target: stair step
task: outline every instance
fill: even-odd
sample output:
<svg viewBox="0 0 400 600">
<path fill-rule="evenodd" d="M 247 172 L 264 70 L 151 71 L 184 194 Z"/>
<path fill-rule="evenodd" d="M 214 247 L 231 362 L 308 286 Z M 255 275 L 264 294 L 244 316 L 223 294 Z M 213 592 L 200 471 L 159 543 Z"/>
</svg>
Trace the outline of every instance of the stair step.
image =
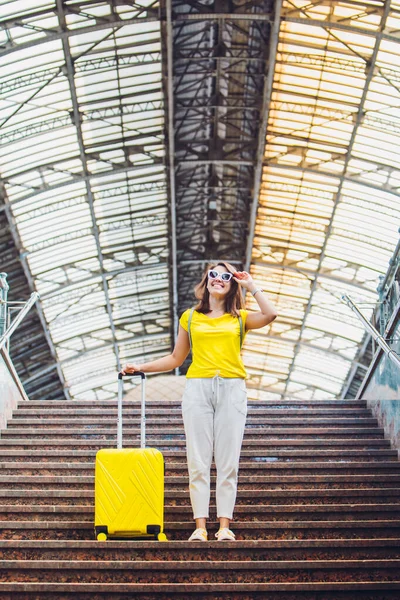
<svg viewBox="0 0 400 600">
<path fill-rule="evenodd" d="M 377 427 L 378 423 L 375 418 L 367 417 L 342 416 L 332 417 L 307 417 L 303 416 L 297 417 L 287 416 L 282 413 L 273 418 L 266 416 L 246 419 L 246 425 L 245 430 L 253 431 L 255 429 L 268 429 L 270 425 L 274 427 L 278 424 L 281 429 L 285 427 L 316 428 L 324 426 L 331 428 L 346 428 L 351 426 L 356 428 Z M 17 419 L 8 421 L 7 428 L 26 430 L 39 428 L 48 429 L 64 429 L 61 425 L 78 429 L 93 428 L 98 425 L 97 429 L 108 428 L 117 429 L 117 418 L 98 418 L 92 417 L 86 420 L 54 417 L 55 418 Z M 182 418 L 150 418 L 146 415 L 147 429 L 156 432 L 160 429 L 170 432 L 176 431 L 180 432 L 184 431 Z M 141 418 L 124 418 L 123 427 L 127 430 L 140 430 Z"/>
<path fill-rule="evenodd" d="M 340 600 L 345 598 L 353 600 L 372 600 L 371 591 L 375 600 L 399 600 L 400 581 L 382 582 L 363 581 L 359 582 L 321 582 L 309 583 L 298 582 L 284 583 L 183 583 L 178 584 L 162 583 L 40 583 L 0 583 L 0 593 L 5 600 L 10 600 L 3 595 L 11 592 L 13 599 L 23 600 L 32 596 L 25 594 L 36 594 L 33 598 L 43 600 L 61 598 L 65 600 L 75 600 L 82 594 L 91 599 L 104 597 L 108 600 L 118 600 L 132 598 L 136 600 L 155 600 L 171 598 L 175 600 L 185 600 L 192 596 L 196 598 L 201 597 L 235 600 L 251 600 L 268 597 L 268 600 L 297 600 L 310 598 L 310 591 L 317 598 L 325 600 Z"/>
<path fill-rule="evenodd" d="M 328 535 L 332 539 L 357 538 L 398 538 L 400 534 L 400 520 L 392 519 L 387 520 L 382 519 L 376 520 L 325 521 L 284 521 L 236 521 L 233 526 L 238 540 L 245 539 L 315 539 L 324 538 Z M 93 522 L 81 521 L 56 521 L 1 521 L 1 539 L 59 539 L 94 539 L 94 534 Z M 187 540 L 193 529 L 193 520 L 186 522 L 167 522 L 165 528 L 166 534 L 172 540 Z M 208 527 L 213 530 L 217 530 L 217 524 L 210 521 Z"/>
<path fill-rule="evenodd" d="M 94 462 L 97 449 L 116 447 L 117 401 L 22 401 L 0 438 L 0 595 L 4 600 L 80 598 L 182 600 L 204 597 L 234 600 L 275 599 L 297 600 L 392 599 L 400 597 L 400 465 L 397 451 L 393 449 L 364 401 L 250 401 L 241 458 L 237 502 L 232 526 L 238 538 L 236 543 L 216 543 L 215 471 L 213 467 L 209 528 L 210 542 L 190 544 L 187 540 L 194 527 L 190 505 L 181 400 L 147 402 L 147 445 L 162 449 L 166 459 L 165 526 L 169 542 L 109 540 L 105 543 L 94 541 Z M 124 401 L 124 447 L 139 447 L 140 401 Z"/>
<path fill-rule="evenodd" d="M 130 560 L 95 561 L 81 560 L 68 561 L 56 560 L 10 560 L 2 561 L 0 567 L 0 579 L 5 580 L 32 582 L 51 582 L 62 577 L 63 583 L 74 583 L 78 578 L 81 583 L 106 583 L 110 584 L 115 582 L 151 584 L 155 581 L 159 583 L 184 583 L 192 580 L 201 574 L 202 583 L 226 583 L 235 582 L 237 573 L 240 569 L 241 583 L 262 583 L 273 579 L 275 584 L 284 583 L 291 579 L 296 579 L 302 582 L 338 582 L 342 580 L 355 582 L 364 581 L 367 573 L 369 581 L 383 579 L 387 582 L 397 580 L 400 572 L 400 559 L 374 559 L 372 560 L 347 560 L 273 561 L 269 560 L 257 561 L 220 561 L 188 560 L 182 561 L 164 560 L 136 560 L 134 570 Z"/>
<path fill-rule="evenodd" d="M 283 426 L 284 424 L 280 420 L 279 427 L 275 426 L 267 428 L 263 427 L 246 428 L 244 435 L 246 437 L 264 436 L 269 436 L 273 438 L 277 436 L 322 436 L 326 439 L 330 437 L 341 436 L 342 439 L 366 436 L 367 435 L 383 437 L 383 429 L 376 427 L 370 428 L 362 426 L 357 427 L 349 426 L 318 428 L 320 427 L 301 427 Z M 1 430 L 0 434 L 2 438 L 8 438 L 19 435 L 46 438 L 53 436 L 65 436 L 71 439 L 78 438 L 81 436 L 97 436 L 106 439 L 115 439 L 117 430 L 116 426 L 102 429 L 92 426 L 85 427 L 71 428 L 70 427 L 60 428 L 22 428 L 18 427 Z M 162 430 L 151 428 L 146 429 L 148 437 L 152 436 L 156 439 L 162 439 L 166 436 L 177 438 L 184 438 L 184 432 L 183 428 L 174 427 Z M 135 439 L 140 438 L 140 431 L 138 427 L 132 431 L 124 425 L 124 440 Z"/>
<path fill-rule="evenodd" d="M 306 428 L 326 425 L 330 427 L 360 427 L 377 426 L 377 421 L 373 418 L 355 417 L 337 418 L 295 418 L 287 417 L 281 414 L 274 418 L 262 417 L 264 418 L 247 419 L 245 431 L 251 432 L 260 429 L 275 426 L 278 422 L 280 428 L 298 426 Z M 65 425 L 68 429 L 80 431 L 82 429 L 98 427 L 106 427 L 112 431 L 117 428 L 117 419 L 91 418 L 84 421 L 80 419 L 61 418 L 33 419 L 16 419 L 7 423 L 7 430 L 27 431 L 31 432 L 33 428 L 40 428 L 44 430 L 56 429 Z M 183 435 L 183 420 L 177 418 L 161 419 L 148 418 L 146 415 L 146 423 L 149 430 L 153 432 L 164 432 L 168 433 L 175 432 Z M 140 432 L 141 419 L 124 418 L 123 425 L 125 433 Z"/>
<path fill-rule="evenodd" d="M 281 417 L 287 415 L 291 417 L 302 416 L 320 416 L 324 417 L 333 416 L 335 417 L 352 416 L 371 418 L 371 410 L 364 408 L 349 408 L 345 407 L 339 408 L 307 408 L 293 407 L 289 409 L 287 407 L 278 409 L 274 408 L 256 408 L 249 406 L 247 414 L 248 418 L 264 416 L 276 416 Z M 19 421 L 26 418 L 33 421 L 36 419 L 48 419 L 67 417 L 72 420 L 75 419 L 80 419 L 84 416 L 97 418 L 102 417 L 110 419 L 116 419 L 118 414 L 117 407 L 100 409 L 96 408 L 85 409 L 67 408 L 65 407 L 52 410 L 50 408 L 44 409 L 23 409 L 19 408 L 13 411 L 12 417 Z M 160 407 L 148 409 L 146 405 L 146 418 L 157 420 L 158 418 L 181 419 L 182 415 L 181 407 L 165 409 Z M 124 404 L 123 411 L 124 418 L 140 417 L 141 412 L 140 408 L 133 408 L 126 409 Z"/>
<path fill-rule="evenodd" d="M 235 522 L 237 523 L 243 520 L 259 522 L 273 520 L 297 521 L 304 519 L 310 521 L 364 520 L 373 520 L 381 516 L 385 519 L 400 520 L 400 503 L 394 504 L 359 504 L 355 506 L 343 504 L 335 505 L 285 505 L 281 504 L 275 505 L 248 505 L 242 504 L 235 507 Z M 93 505 L 66 505 L 62 504 L 44 505 L 0 505 L 0 522 L 17 520 L 52 521 L 73 521 L 82 520 L 94 523 L 94 506 Z M 192 510 L 190 506 L 172 506 L 166 503 L 165 510 L 165 522 L 187 520 L 192 519 Z M 210 513 L 212 518 L 216 516 L 216 505 L 210 505 Z"/>
<path fill-rule="evenodd" d="M 250 461 L 264 461 L 299 462 L 304 459 L 314 462 L 324 459 L 333 462 L 346 459 L 355 461 L 368 458 L 371 462 L 391 461 L 398 462 L 398 452 L 394 450 L 381 449 L 375 450 L 362 449 L 346 450 L 339 449 L 331 450 L 319 450 L 310 448 L 302 450 L 242 450 L 240 458 Z M 24 449 L 14 450 L 8 450 L 0 449 L 0 459 L 5 458 L 11 461 L 35 462 L 44 458 L 43 462 L 67 459 L 71 461 L 78 461 L 85 462 L 89 459 L 95 460 L 97 450 L 79 450 L 67 448 L 63 450 L 53 450 L 50 456 L 47 450 L 30 450 L 29 456 Z M 163 452 L 165 462 L 180 461 L 186 463 L 186 450 L 167 450 Z"/>
<path fill-rule="evenodd" d="M 253 485 L 266 485 L 274 483 L 280 484 L 291 483 L 336 483 L 351 482 L 364 484 L 369 482 L 372 483 L 382 483 L 391 484 L 400 482 L 400 474 L 388 474 L 368 474 L 318 475 L 314 474 L 310 475 L 257 475 L 247 476 L 241 475 L 239 478 L 239 487 L 248 484 L 249 488 Z M 89 476 L 83 475 L 43 476 L 45 475 L 0 475 L 0 484 L 6 484 L 25 483 L 30 484 L 34 483 L 41 484 L 48 483 L 63 484 L 88 484 L 93 487 L 94 481 L 94 475 Z M 165 476 L 165 486 L 188 486 L 188 476 Z M 211 476 L 211 482 L 215 485 L 216 477 Z"/>
<path fill-rule="evenodd" d="M 285 439 L 268 439 L 262 438 L 258 440 L 244 439 L 242 447 L 245 449 L 254 447 L 258 448 L 273 448 L 280 449 L 283 447 L 287 450 L 291 449 L 308 448 L 311 452 L 314 447 L 336 449 L 344 446 L 369 449 L 390 448 L 390 442 L 381 435 L 376 438 L 349 439 L 337 438 L 326 440 L 304 438 L 306 439 L 296 439 L 285 437 Z M 0 438 L 0 448 L 6 448 L 15 447 L 15 449 L 28 449 L 29 451 L 36 446 L 53 451 L 54 449 L 94 447 L 98 449 L 109 447 L 116 447 L 116 435 L 112 440 L 80 439 L 43 439 L 39 440 L 35 439 L 23 438 L 9 439 Z M 179 448 L 184 448 L 186 444 L 184 440 L 162 440 L 162 445 L 159 440 L 147 438 L 146 443 L 148 447 L 155 447 L 169 449 L 170 447 Z M 129 443 L 129 438 L 124 437 L 124 446 L 139 447 L 139 442 L 135 437 L 134 443 Z"/>
<path fill-rule="evenodd" d="M 160 548 L 159 542 L 149 541 L 113 541 L 101 542 L 90 540 L 0 540 L 0 560 L 18 560 L 22 559 L 45 560 L 80 560 L 83 556 L 88 560 L 147 560 L 154 560 L 162 558 L 165 552 L 170 560 L 198 560 L 206 554 L 207 560 L 276 560 L 315 559 L 326 560 L 337 559 L 353 556 L 360 560 L 371 558 L 400 558 L 400 540 L 391 538 L 377 539 L 364 538 L 366 539 L 353 539 L 279 540 L 237 541 L 233 544 L 220 544 L 213 540 L 206 542 L 168 541 Z"/>
<path fill-rule="evenodd" d="M 400 501 L 400 487 L 394 488 L 364 488 L 345 488 L 295 489 L 297 490 L 273 489 L 248 490 L 240 488 L 237 497 L 237 506 L 244 504 L 276 504 L 280 502 L 286 504 L 322 504 L 326 506 L 334 503 L 351 504 L 376 503 L 381 505 Z M 39 487 L 35 489 L 10 489 L 0 490 L 0 504 L 7 504 L 12 501 L 15 505 L 29 505 L 33 503 L 42 505 L 53 504 L 60 499 L 66 504 L 77 503 L 93 506 L 94 492 L 93 487 L 85 490 L 81 489 L 45 489 Z M 189 506 L 189 489 L 179 490 L 167 490 L 165 492 L 165 500 L 167 505 Z M 215 499 L 215 492 L 211 490 L 211 498 Z"/>
<path fill-rule="evenodd" d="M 330 475 L 335 473 L 340 474 L 344 473 L 357 475 L 362 473 L 373 474 L 400 474 L 400 463 L 395 461 L 385 462 L 366 462 L 344 461 L 334 462 L 330 461 L 314 462 L 256 461 L 258 462 L 240 462 L 240 478 L 249 476 L 253 473 L 257 476 L 267 475 L 271 472 L 282 471 L 285 476 L 303 474 L 307 475 L 323 471 Z M 95 462 L 24 462 L 0 462 L 0 478 L 6 475 L 15 476 L 25 475 L 29 476 L 42 475 L 59 475 L 61 471 L 64 476 L 73 476 L 77 474 L 84 476 L 94 475 Z M 187 463 L 165 462 L 165 477 L 187 475 Z M 210 472 L 215 473 L 214 464 Z"/>
<path fill-rule="evenodd" d="M 383 475 L 353 475 L 349 474 L 341 475 L 298 475 L 240 476 L 238 486 L 239 492 L 243 489 L 252 490 L 267 489 L 275 489 L 300 490 L 304 488 L 311 489 L 319 489 L 328 487 L 339 490 L 351 483 L 351 487 L 361 489 L 369 487 L 383 490 L 388 487 L 398 486 L 400 481 L 400 475 L 387 474 Z M 71 476 L 19 475 L 1 475 L 0 480 L 0 490 L 11 489 L 17 489 L 22 490 L 39 488 L 43 490 L 53 489 L 56 485 L 60 485 L 65 489 L 76 489 L 90 490 L 94 487 L 94 476 Z M 188 486 L 188 477 L 166 477 L 165 484 L 167 491 L 186 490 Z M 216 477 L 211 477 L 211 484 L 215 486 Z"/>
<path fill-rule="evenodd" d="M 248 400 L 248 408 L 264 409 L 271 407 L 276 407 L 280 409 L 289 409 L 292 407 L 317 407 L 315 406 L 335 408 L 349 407 L 366 408 L 367 404 L 365 400 L 296 400 Z M 63 400 L 29 400 L 18 402 L 18 408 L 45 408 L 49 407 L 65 409 L 67 403 Z M 117 408 L 117 400 L 70 400 L 69 405 L 74 408 L 97 408 L 101 407 L 110 408 Z M 181 408 L 181 399 L 173 400 L 146 400 L 146 407 L 150 408 L 171 407 Z M 140 400 L 124 400 L 124 408 L 129 408 L 140 407 Z"/>
</svg>

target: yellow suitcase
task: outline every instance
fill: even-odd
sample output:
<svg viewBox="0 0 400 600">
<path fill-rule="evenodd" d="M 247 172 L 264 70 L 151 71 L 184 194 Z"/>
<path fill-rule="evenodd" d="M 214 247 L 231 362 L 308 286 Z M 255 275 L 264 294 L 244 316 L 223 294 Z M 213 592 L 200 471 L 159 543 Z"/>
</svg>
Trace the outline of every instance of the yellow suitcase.
<svg viewBox="0 0 400 600">
<path fill-rule="evenodd" d="M 122 449 L 122 395 L 123 387 L 122 374 L 118 375 L 118 412 L 117 449 L 102 449 L 97 452 L 95 467 L 95 535 L 98 540 L 106 540 L 107 538 L 144 539 L 154 538 L 160 541 L 167 541 L 163 531 L 164 527 L 164 457 L 158 449 L 145 447 L 145 374 L 140 372 L 132 375 L 140 375 L 142 387 L 141 416 L 141 447 Z"/>
</svg>

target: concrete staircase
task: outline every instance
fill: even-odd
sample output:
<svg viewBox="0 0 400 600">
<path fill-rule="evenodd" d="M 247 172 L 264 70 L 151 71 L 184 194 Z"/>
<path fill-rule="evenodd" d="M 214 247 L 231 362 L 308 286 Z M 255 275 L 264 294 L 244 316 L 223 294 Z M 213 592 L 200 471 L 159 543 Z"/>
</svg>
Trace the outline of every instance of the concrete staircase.
<svg viewBox="0 0 400 600">
<path fill-rule="evenodd" d="M 236 519 L 232 526 L 237 535 L 237 543 L 186 542 L 193 528 L 189 500 L 184 438 L 179 401 L 147 402 L 147 444 L 162 449 L 166 462 L 166 532 L 170 542 L 94 541 L 93 523 L 94 460 L 97 449 L 116 446 L 116 402 L 82 402 L 38 401 L 22 402 L 0 437 L 0 573 L 0 596 L 1 600 L 39 599 L 156 599 L 191 600 L 196 598 L 225 599 L 318 599 L 331 600 L 364 598 L 373 600 L 400 599 L 400 462 L 363 401 L 280 401 L 250 402 L 242 455 Z M 139 446 L 139 401 L 124 402 L 124 446 Z M 208 526 L 211 539 L 217 528 L 215 512 Z"/>
</svg>

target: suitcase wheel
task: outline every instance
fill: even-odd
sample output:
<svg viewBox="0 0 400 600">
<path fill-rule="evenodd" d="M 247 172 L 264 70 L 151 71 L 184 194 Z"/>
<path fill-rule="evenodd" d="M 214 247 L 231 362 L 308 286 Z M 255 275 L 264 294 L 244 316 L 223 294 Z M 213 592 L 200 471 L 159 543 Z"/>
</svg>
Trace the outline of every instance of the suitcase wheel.
<svg viewBox="0 0 400 600">
<path fill-rule="evenodd" d="M 157 537 L 158 541 L 163 542 L 164 542 L 168 541 L 166 535 L 163 533 L 159 533 Z"/>
<path fill-rule="evenodd" d="M 106 541 L 108 538 L 108 527 L 106 526 L 97 526 L 96 524 L 95 529 L 95 536 L 98 541 Z"/>
</svg>

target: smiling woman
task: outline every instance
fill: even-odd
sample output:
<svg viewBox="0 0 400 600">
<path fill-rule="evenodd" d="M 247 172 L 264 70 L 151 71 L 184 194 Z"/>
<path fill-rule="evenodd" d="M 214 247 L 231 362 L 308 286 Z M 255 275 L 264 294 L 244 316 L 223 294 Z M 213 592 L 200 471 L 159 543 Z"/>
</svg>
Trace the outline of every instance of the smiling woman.
<svg viewBox="0 0 400 600">
<path fill-rule="evenodd" d="M 256 284 L 249 273 L 236 271 L 233 266 L 225 262 L 219 262 L 206 269 L 200 282 L 194 290 L 199 303 L 192 309 L 186 310 L 181 316 L 177 343 L 171 354 L 155 361 L 142 364 L 127 364 L 121 373 L 137 371 L 150 372 L 159 372 L 171 370 L 181 365 L 192 348 L 192 363 L 187 373 L 187 380 L 182 402 L 182 411 L 185 430 L 191 501 L 197 528 L 190 537 L 191 541 L 207 541 L 206 521 L 209 516 L 210 488 L 210 472 L 213 454 L 217 471 L 216 500 L 220 528 L 216 535 L 218 541 L 235 540 L 235 535 L 229 528 L 236 500 L 239 461 L 247 412 L 246 372 L 240 354 L 241 347 L 246 331 L 263 327 L 273 321 L 277 315 L 275 308 Z M 242 288 L 250 291 L 257 301 L 260 311 L 249 313 L 244 307 Z"/>
</svg>

